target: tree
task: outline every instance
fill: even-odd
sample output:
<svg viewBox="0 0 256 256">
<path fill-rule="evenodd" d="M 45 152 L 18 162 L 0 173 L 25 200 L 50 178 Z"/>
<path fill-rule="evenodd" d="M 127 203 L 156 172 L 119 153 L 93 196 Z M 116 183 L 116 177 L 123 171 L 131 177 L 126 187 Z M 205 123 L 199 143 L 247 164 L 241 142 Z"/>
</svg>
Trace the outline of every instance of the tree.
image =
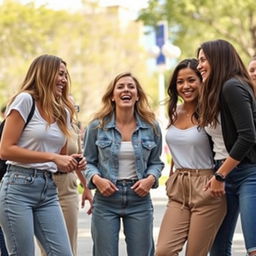
<svg viewBox="0 0 256 256">
<path fill-rule="evenodd" d="M 236 48 L 246 63 L 252 55 L 256 55 L 256 16 L 255 18 L 256 9 L 255 0 L 228 0 L 224 1 L 220 0 L 164 0 L 160 1 L 154 0 L 149 0 L 149 7 L 141 12 L 139 19 L 144 21 L 148 26 L 155 26 L 159 20 L 167 20 L 169 24 L 170 36 L 173 40 L 175 44 L 179 46 L 182 50 L 182 57 L 195 56 L 196 49 L 197 49 L 201 42 L 221 38 L 230 41 Z"/>
<path fill-rule="evenodd" d="M 121 24 L 118 19 L 119 14 L 118 9 L 103 9 L 98 6 L 97 1 L 84 0 L 84 9 L 73 13 L 66 11 L 51 10 L 45 6 L 36 6 L 32 3 L 23 5 L 14 0 L 5 0 L 0 6 L 0 28 L 1 32 L 0 41 L 1 46 L 0 51 L 0 101 L 2 106 L 22 80 L 29 65 L 36 56 L 47 53 L 57 55 L 61 57 L 67 62 L 72 81 L 72 92 L 81 109 L 80 117 L 84 123 L 89 119 L 91 115 L 98 107 L 104 89 L 110 81 L 117 73 L 125 71 L 131 71 L 138 77 L 142 84 L 146 86 L 147 92 L 151 92 L 152 97 L 157 101 L 154 93 L 156 89 L 155 82 L 152 78 L 152 74 L 147 73 L 146 61 L 147 57 L 144 49 L 140 42 L 141 30 L 142 22 L 129 22 L 126 24 Z"/>
</svg>

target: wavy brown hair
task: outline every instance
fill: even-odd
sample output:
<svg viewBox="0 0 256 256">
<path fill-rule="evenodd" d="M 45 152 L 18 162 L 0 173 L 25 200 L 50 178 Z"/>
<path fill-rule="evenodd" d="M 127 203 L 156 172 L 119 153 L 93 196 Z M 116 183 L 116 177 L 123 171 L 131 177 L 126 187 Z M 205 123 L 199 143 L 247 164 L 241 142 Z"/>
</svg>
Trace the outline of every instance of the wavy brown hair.
<svg viewBox="0 0 256 256">
<path fill-rule="evenodd" d="M 208 41 L 201 44 L 197 51 L 197 58 L 201 49 L 203 51 L 206 58 L 209 63 L 211 70 L 209 76 L 204 83 L 200 91 L 199 102 L 199 108 L 200 112 L 199 125 L 202 127 L 209 125 L 216 127 L 218 120 L 218 115 L 220 111 L 220 97 L 223 85 L 226 81 L 232 78 L 236 78 L 243 82 L 247 83 L 252 89 L 255 93 L 250 77 L 246 68 L 237 52 L 231 43 L 221 39 L 217 39 L 219 40 Z"/>
<path fill-rule="evenodd" d="M 68 130 L 67 123 L 67 110 L 69 111 L 71 118 L 70 122 L 73 120 L 74 112 L 75 112 L 74 107 L 69 99 L 70 81 L 71 83 L 69 73 L 67 79 L 68 81 L 66 85 L 63 89 L 62 96 L 57 98 L 55 94 L 56 89 L 56 85 L 60 64 L 62 63 L 67 66 L 65 61 L 58 57 L 53 55 L 49 55 L 45 54 L 47 55 L 42 55 L 34 59 L 29 68 L 26 75 L 24 80 L 21 84 L 20 88 L 16 94 L 11 98 L 11 103 L 17 95 L 22 92 L 26 92 L 32 95 L 32 96 L 37 102 L 43 110 L 45 115 L 46 120 L 50 125 L 50 120 L 54 119 L 57 123 L 61 131 L 66 135 L 70 134 Z"/>
<path fill-rule="evenodd" d="M 155 126 L 155 116 L 153 112 L 150 108 L 146 95 L 141 85 L 136 77 L 134 76 L 129 72 L 125 72 L 117 75 L 110 83 L 107 88 L 105 93 L 102 98 L 102 106 L 99 111 L 95 114 L 93 120 L 98 119 L 100 120 L 100 127 L 104 127 L 107 121 L 107 117 L 109 117 L 115 110 L 115 102 L 112 101 L 113 92 L 116 85 L 119 80 L 124 77 L 130 77 L 134 80 L 138 92 L 138 96 L 139 100 L 136 102 L 135 106 L 135 110 L 140 117 L 147 122 L 154 126 Z"/>
<path fill-rule="evenodd" d="M 179 97 L 177 90 L 177 78 L 180 70 L 187 68 L 189 68 L 194 71 L 198 77 L 202 82 L 202 78 L 200 72 L 197 70 L 198 62 L 195 58 L 190 58 L 182 60 L 178 65 L 177 65 L 172 74 L 170 80 L 169 85 L 167 91 L 169 97 L 167 101 L 168 111 L 169 123 L 167 128 L 174 124 L 177 119 L 177 105 Z M 194 117 L 197 121 L 198 119 L 198 112 L 196 108 L 196 110 L 191 117 Z"/>
</svg>

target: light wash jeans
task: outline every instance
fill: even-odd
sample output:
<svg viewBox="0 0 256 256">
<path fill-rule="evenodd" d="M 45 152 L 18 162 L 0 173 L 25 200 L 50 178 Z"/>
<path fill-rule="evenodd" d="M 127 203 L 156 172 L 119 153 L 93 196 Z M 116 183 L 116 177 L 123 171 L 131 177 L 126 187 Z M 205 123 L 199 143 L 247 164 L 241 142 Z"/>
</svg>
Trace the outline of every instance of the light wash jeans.
<svg viewBox="0 0 256 256">
<path fill-rule="evenodd" d="M 256 164 L 240 164 L 238 167 L 234 168 L 227 178 L 226 182 L 227 210 L 227 214 L 218 232 L 213 245 L 210 255 L 213 256 L 231 256 L 231 249 L 233 236 L 237 221 L 238 215 L 240 212 L 242 228 L 245 241 L 245 245 L 248 252 L 256 250 Z"/>
<path fill-rule="evenodd" d="M 124 181 L 122 182 L 118 181 L 116 186 L 120 189 L 109 197 L 105 197 L 96 191 L 94 198 L 94 204 L 91 227 L 93 242 L 93 256 L 118 256 L 118 249 L 120 225 L 120 220 L 122 219 L 128 256 L 154 256 L 153 227 L 153 208 L 150 196 L 140 197 L 130 188 L 135 182 Z"/>
<path fill-rule="evenodd" d="M 17 166 L 9 166 L 8 170 L 3 179 L 0 186 L 0 224 L 4 232 L 8 251 L 10 256 L 34 256 L 35 252 L 34 243 L 34 234 L 46 251 L 48 256 L 72 256 L 70 245 L 62 212 L 59 205 L 56 186 L 52 178 L 52 174 L 45 170 L 29 169 Z"/>
</svg>

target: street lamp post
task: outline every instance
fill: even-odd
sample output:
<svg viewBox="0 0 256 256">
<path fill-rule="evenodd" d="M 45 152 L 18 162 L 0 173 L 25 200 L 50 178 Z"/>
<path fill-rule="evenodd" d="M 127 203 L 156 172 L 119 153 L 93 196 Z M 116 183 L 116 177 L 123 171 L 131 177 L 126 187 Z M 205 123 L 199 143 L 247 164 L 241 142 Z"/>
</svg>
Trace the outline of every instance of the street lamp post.
<svg viewBox="0 0 256 256">
<path fill-rule="evenodd" d="M 165 108 L 164 104 L 165 96 L 165 82 L 164 73 L 167 69 L 167 59 L 174 59 L 180 56 L 181 52 L 179 48 L 175 46 L 168 42 L 168 38 L 167 23 L 166 21 L 162 21 L 157 24 L 155 34 L 155 40 L 156 44 L 152 49 L 152 54 L 155 55 L 157 68 L 158 68 L 158 86 L 159 108 L 159 120 L 160 124 L 162 127 L 166 127 Z"/>
</svg>

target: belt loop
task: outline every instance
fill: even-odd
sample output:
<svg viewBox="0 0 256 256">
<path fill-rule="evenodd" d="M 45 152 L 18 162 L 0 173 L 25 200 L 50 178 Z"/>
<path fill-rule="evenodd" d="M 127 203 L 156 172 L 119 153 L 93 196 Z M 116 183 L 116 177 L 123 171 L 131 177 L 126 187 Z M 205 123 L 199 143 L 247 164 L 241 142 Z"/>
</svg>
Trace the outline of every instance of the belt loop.
<svg viewBox="0 0 256 256">
<path fill-rule="evenodd" d="M 34 177 L 38 176 L 37 175 L 37 169 L 34 169 L 33 176 Z"/>
</svg>

